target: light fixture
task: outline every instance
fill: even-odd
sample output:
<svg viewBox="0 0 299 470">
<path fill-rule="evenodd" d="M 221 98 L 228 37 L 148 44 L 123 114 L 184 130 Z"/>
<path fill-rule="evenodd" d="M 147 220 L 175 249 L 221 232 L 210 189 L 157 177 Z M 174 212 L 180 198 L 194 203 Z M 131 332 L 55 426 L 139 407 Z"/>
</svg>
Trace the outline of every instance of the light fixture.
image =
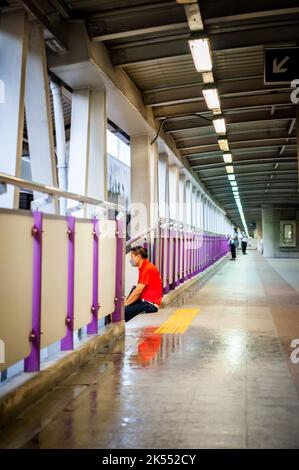
<svg viewBox="0 0 299 470">
<path fill-rule="evenodd" d="M 211 85 L 209 85 L 202 88 L 202 92 L 208 108 L 210 110 L 219 110 L 220 108 L 220 99 L 218 90 L 215 86 Z"/>
<path fill-rule="evenodd" d="M 233 187 L 232 190 L 233 192 L 238 193 L 239 189 L 237 187 Z"/>
<path fill-rule="evenodd" d="M 212 72 L 203 72 L 202 74 L 203 82 L 206 84 L 210 83 L 208 84 L 214 83 L 214 77 Z"/>
<path fill-rule="evenodd" d="M 229 146 L 228 141 L 226 136 L 222 136 L 224 137 L 220 137 L 218 138 L 218 142 L 219 148 L 223 151 L 229 151 Z"/>
<path fill-rule="evenodd" d="M 223 153 L 223 159 L 225 163 L 232 163 L 232 157 L 231 153 Z M 219 143 L 219 138 L 218 141 Z"/>
<path fill-rule="evenodd" d="M 235 181 L 235 175 L 233 174 L 228 174 L 228 179 L 231 181 Z"/>
<path fill-rule="evenodd" d="M 279 165 L 279 163 L 276 163 L 274 167 L 274 169 L 277 169 Z"/>
<path fill-rule="evenodd" d="M 237 187 L 237 182 L 235 181 L 230 181 L 231 186 L 233 187 Z"/>
<path fill-rule="evenodd" d="M 227 173 L 231 174 L 234 173 L 234 167 L 231 165 L 227 165 L 226 168 Z"/>
<path fill-rule="evenodd" d="M 213 123 L 216 133 L 221 134 L 225 134 L 226 132 L 226 125 L 225 120 L 222 115 L 220 115 L 213 118 Z"/>
<path fill-rule="evenodd" d="M 210 72 L 212 69 L 212 59 L 211 54 L 210 43 L 208 38 L 199 38 L 197 39 L 191 39 L 188 41 L 195 67 L 198 72 Z"/>
</svg>

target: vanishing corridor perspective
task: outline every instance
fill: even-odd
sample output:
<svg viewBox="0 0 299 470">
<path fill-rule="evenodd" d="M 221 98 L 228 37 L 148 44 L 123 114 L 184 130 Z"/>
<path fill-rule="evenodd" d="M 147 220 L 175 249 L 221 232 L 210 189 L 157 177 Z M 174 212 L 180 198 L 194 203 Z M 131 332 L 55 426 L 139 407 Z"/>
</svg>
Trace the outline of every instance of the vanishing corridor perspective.
<svg viewBox="0 0 299 470">
<path fill-rule="evenodd" d="M 0 449 L 182 449 L 299 449 L 299 0 L 212 0 L 0 0 Z"/>
</svg>

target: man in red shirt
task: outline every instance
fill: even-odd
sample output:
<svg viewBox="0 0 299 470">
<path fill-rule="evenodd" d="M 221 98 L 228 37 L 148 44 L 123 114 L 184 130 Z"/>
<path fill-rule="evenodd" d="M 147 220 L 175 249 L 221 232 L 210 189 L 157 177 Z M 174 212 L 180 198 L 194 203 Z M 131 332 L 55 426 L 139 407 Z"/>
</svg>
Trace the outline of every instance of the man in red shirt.
<svg viewBox="0 0 299 470">
<path fill-rule="evenodd" d="M 147 250 L 141 246 L 136 246 L 131 249 L 131 257 L 130 264 L 139 268 L 139 273 L 138 284 L 130 293 L 125 302 L 125 321 L 128 321 L 141 312 L 148 313 L 157 312 L 162 300 L 162 281 L 157 267 L 148 260 Z"/>
</svg>

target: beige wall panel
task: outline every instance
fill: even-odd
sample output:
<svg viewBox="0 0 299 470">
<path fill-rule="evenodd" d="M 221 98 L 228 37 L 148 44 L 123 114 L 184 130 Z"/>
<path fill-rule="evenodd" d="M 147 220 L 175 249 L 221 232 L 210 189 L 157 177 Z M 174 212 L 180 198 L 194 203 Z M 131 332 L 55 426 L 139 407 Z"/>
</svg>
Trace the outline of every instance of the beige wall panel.
<svg viewBox="0 0 299 470">
<path fill-rule="evenodd" d="M 99 303 L 101 307 L 99 310 L 99 318 L 101 318 L 112 313 L 115 308 L 115 284 L 116 262 L 116 236 L 115 238 L 116 225 L 115 221 L 104 220 L 99 223 L 100 232 L 99 245 L 99 292 Z"/>
<path fill-rule="evenodd" d="M 78 329 L 86 325 L 91 321 L 92 317 L 91 311 L 92 301 L 93 269 L 93 225 L 91 221 L 86 222 L 76 221 L 75 232 L 75 274 L 74 297 L 74 328 Z"/>
<path fill-rule="evenodd" d="M 33 225 L 33 219 L 30 213 L 26 215 L 11 213 L 0 212 L 0 258 L 1 262 L 0 277 L 0 340 L 4 342 L 5 350 L 5 363 L 0 363 L 0 370 L 4 370 L 9 366 L 30 355 L 31 346 L 29 340 L 29 336 L 32 325 L 32 296 L 33 274 L 33 239 L 31 235 L 31 229 Z"/>
<path fill-rule="evenodd" d="M 66 219 L 53 219 L 44 217 L 43 222 L 42 269 L 41 325 L 41 346 L 45 347 L 63 338 L 66 334 L 66 330 L 65 319 L 67 315 L 68 266 L 68 246 L 67 223 Z"/>
</svg>

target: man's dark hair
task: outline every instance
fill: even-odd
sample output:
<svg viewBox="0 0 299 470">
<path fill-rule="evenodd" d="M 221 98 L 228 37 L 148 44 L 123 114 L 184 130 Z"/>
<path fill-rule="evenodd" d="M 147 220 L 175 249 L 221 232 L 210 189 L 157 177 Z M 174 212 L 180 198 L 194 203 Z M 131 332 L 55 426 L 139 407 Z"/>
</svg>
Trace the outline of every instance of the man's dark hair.
<svg viewBox="0 0 299 470">
<path fill-rule="evenodd" d="M 135 255 L 142 255 L 140 256 L 144 259 L 147 259 L 148 257 L 147 248 L 144 247 L 140 245 L 131 248 L 131 252 Z"/>
</svg>

